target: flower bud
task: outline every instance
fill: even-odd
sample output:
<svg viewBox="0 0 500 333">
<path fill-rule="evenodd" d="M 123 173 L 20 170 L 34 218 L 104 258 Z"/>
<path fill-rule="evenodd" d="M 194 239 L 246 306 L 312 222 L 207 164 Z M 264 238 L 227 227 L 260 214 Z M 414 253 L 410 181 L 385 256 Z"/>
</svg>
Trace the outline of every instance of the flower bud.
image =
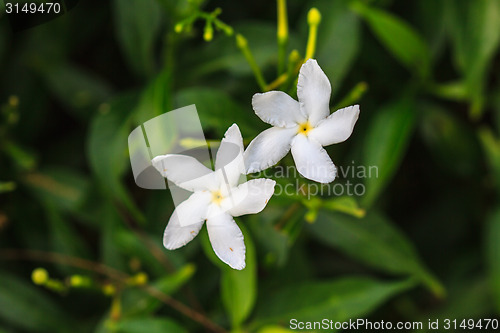
<svg viewBox="0 0 500 333">
<path fill-rule="evenodd" d="M 318 9 L 313 7 L 309 10 L 307 18 L 309 26 L 310 25 L 318 25 L 321 21 L 321 15 Z"/>
<path fill-rule="evenodd" d="M 177 33 L 181 33 L 183 31 L 184 25 L 181 23 L 177 23 L 174 27 L 174 31 Z"/>
<path fill-rule="evenodd" d="M 248 42 L 245 37 L 244 38 L 241 34 L 237 34 L 236 37 L 236 42 L 238 47 L 242 49 L 247 48 L 248 44 Z"/>
<path fill-rule="evenodd" d="M 31 278 L 32 278 L 33 283 L 34 283 L 37 285 L 41 285 L 45 284 L 48 280 L 49 279 L 49 275 L 47 271 L 43 268 L 37 268 L 33 270 Z"/>
<path fill-rule="evenodd" d="M 208 42 L 212 40 L 213 38 L 213 27 L 211 23 L 207 22 L 206 26 L 205 27 L 204 35 L 203 36 L 204 40 Z"/>
</svg>

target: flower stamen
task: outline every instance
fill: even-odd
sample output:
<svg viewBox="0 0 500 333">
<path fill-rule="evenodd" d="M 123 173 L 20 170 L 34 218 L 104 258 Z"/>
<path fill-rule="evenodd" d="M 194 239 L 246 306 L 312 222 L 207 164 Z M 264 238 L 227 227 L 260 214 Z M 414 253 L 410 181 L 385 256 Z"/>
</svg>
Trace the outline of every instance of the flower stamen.
<svg viewBox="0 0 500 333">
<path fill-rule="evenodd" d="M 220 206 L 222 201 L 224 198 L 221 193 L 220 191 L 213 191 L 212 194 L 212 202 L 215 204 Z"/>
<path fill-rule="evenodd" d="M 313 128 L 308 120 L 307 122 L 299 124 L 298 134 L 302 134 L 306 136 L 307 136 L 308 132 Z"/>
</svg>

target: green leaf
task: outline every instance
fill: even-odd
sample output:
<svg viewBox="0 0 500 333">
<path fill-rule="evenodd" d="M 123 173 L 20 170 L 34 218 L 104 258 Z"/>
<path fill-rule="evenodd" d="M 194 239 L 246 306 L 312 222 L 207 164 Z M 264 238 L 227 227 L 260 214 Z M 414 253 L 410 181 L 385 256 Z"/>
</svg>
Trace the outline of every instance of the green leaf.
<svg viewBox="0 0 500 333">
<path fill-rule="evenodd" d="M 24 178 L 24 182 L 40 200 L 51 204 L 58 208 L 65 211 L 76 211 L 82 206 L 83 202 L 88 194 L 89 186 L 89 181 L 86 176 L 72 169 L 60 167 L 49 167 L 36 172 L 27 174 Z"/>
<path fill-rule="evenodd" d="M 446 40 L 447 36 L 447 30 L 446 32 L 447 25 L 445 11 L 446 6 L 445 1 L 425 0 L 421 0 L 415 3 L 416 7 L 411 16 L 412 20 L 415 24 L 428 45 L 433 63 L 436 63 L 442 56 L 447 46 Z"/>
<path fill-rule="evenodd" d="M 489 278 L 492 292 L 497 311 L 500 311 L 500 207 L 490 216 L 485 233 L 486 240 L 487 260 L 489 268 Z"/>
<path fill-rule="evenodd" d="M 287 329 L 282 327 L 273 325 L 268 325 L 270 326 L 265 326 L 261 328 L 256 332 L 259 333 L 290 333 L 295 331 L 293 330 Z"/>
<path fill-rule="evenodd" d="M 50 224 L 50 236 L 52 245 L 52 249 L 56 252 L 62 253 L 79 258 L 89 258 L 89 252 L 86 245 L 80 235 L 75 229 L 69 220 L 65 219 L 59 211 L 51 204 L 45 204 L 45 208 L 47 213 L 47 218 Z M 63 272 L 73 272 L 74 269 L 63 265 L 59 265 Z"/>
<path fill-rule="evenodd" d="M 440 327 L 444 327 L 442 325 L 446 319 L 453 321 L 451 318 L 485 318 L 485 314 L 493 313 L 491 289 L 486 278 L 481 274 L 481 276 L 475 277 L 468 276 L 460 277 L 460 281 L 457 281 L 454 286 L 449 286 L 449 298 L 441 307 L 434 310 L 430 313 L 424 315 L 419 319 L 424 322 L 439 320 Z M 423 329 L 417 331 L 422 333 L 429 332 L 436 332 L 436 330 L 430 329 L 429 330 L 424 323 Z M 457 329 L 460 322 L 457 319 Z M 458 279 L 455 275 L 452 279 Z M 485 323 L 483 320 L 483 330 Z"/>
<path fill-rule="evenodd" d="M 363 161 L 366 168 L 377 168 L 377 175 L 367 178 L 365 183 L 366 187 L 366 192 L 361 200 L 363 206 L 370 207 L 380 193 L 395 173 L 405 153 L 415 122 L 415 111 L 411 100 L 407 99 L 403 99 L 379 109 L 373 119 L 365 139 Z"/>
<path fill-rule="evenodd" d="M 338 91 L 338 87 L 343 79 L 347 74 L 359 50 L 360 42 L 360 23 L 359 19 L 348 7 L 348 1 L 339 1 L 319 0 L 308 4 L 309 8 L 315 7 L 320 11 L 322 15 L 317 42 L 316 58 L 324 71 L 330 79 L 334 94 Z M 305 18 L 302 22 L 308 22 Z"/>
<path fill-rule="evenodd" d="M 170 332 L 187 333 L 188 331 L 173 320 L 168 318 L 133 318 L 121 320 L 113 326 L 117 333 L 161 333 Z"/>
<path fill-rule="evenodd" d="M 439 84 L 435 84 L 430 87 L 429 91 L 439 97 L 455 101 L 462 101 L 467 100 L 469 96 L 468 93 L 469 93 L 465 82 L 463 81 L 457 81 L 453 82 Z"/>
<path fill-rule="evenodd" d="M 428 48 L 423 39 L 411 26 L 397 17 L 387 12 L 364 5 L 360 0 L 352 3 L 351 8 L 365 19 L 372 31 L 380 41 L 400 62 L 411 70 L 415 70 L 421 77 L 425 77 L 429 74 L 430 60 L 430 54 Z"/>
<path fill-rule="evenodd" d="M 101 199 L 101 206 L 97 213 L 101 218 L 101 222 L 98 226 L 100 227 L 100 248 L 99 246 L 100 254 L 100 261 L 104 264 L 120 270 L 126 270 L 128 266 L 125 257 L 124 253 L 120 251 L 120 247 L 117 243 L 116 234 L 125 229 L 124 223 L 116 208 L 115 208 L 110 200 Z"/>
<path fill-rule="evenodd" d="M 321 321 L 324 317 L 334 321 L 342 321 L 359 318 L 365 316 L 392 297 L 412 287 L 414 283 L 410 280 L 394 282 L 385 282 L 363 277 L 347 277 L 336 280 L 324 282 L 316 281 L 285 287 L 270 295 L 265 295 L 265 300 L 260 304 L 256 317 L 256 322 L 252 325 L 259 326 L 268 323 L 284 322 L 292 324 L 292 318 L 296 318 L 301 321 Z"/>
<path fill-rule="evenodd" d="M 171 84 L 172 76 L 171 72 L 168 68 L 164 68 L 147 86 L 142 93 L 138 104 L 136 110 L 134 111 L 136 124 L 142 124 L 155 117 L 170 111 L 174 108 L 171 107 L 172 103 Z"/>
<path fill-rule="evenodd" d="M 421 117 L 419 124 L 422 137 L 433 157 L 436 162 L 448 172 L 455 174 L 461 177 L 465 177 L 476 174 L 481 172 L 477 161 L 482 159 L 481 149 L 475 133 L 466 123 L 452 113 L 433 104 L 426 103 L 419 106 L 419 110 Z"/>
<path fill-rule="evenodd" d="M 148 234 L 143 233 L 139 234 L 135 233 L 128 229 L 123 229 L 115 233 L 115 242 L 121 252 L 131 257 L 138 258 L 143 266 L 156 275 L 161 275 L 165 273 L 165 267 L 151 249 L 152 246 L 158 246 L 157 251 L 162 251 L 163 247 L 159 244 L 152 244 L 153 241 Z M 149 242 L 151 246 L 146 246 Z"/>
<path fill-rule="evenodd" d="M 247 318 L 250 314 L 255 304 L 257 289 L 257 264 L 255 250 L 252 239 L 246 228 L 240 226 L 243 233 L 246 249 L 246 267 L 242 270 L 236 270 L 226 267 L 222 270 L 221 281 L 221 296 L 224 305 L 231 318 L 232 328 L 238 328 Z"/>
<path fill-rule="evenodd" d="M 113 6 L 114 20 L 116 33 L 126 59 L 134 71 L 140 75 L 151 75 L 154 71 L 154 48 L 161 24 L 161 8 L 156 0 L 113 0 Z"/>
<path fill-rule="evenodd" d="M 47 82 L 47 86 L 59 101 L 69 110 L 73 112 L 79 117 L 83 119 L 88 119 L 91 114 L 90 110 L 95 108 L 100 104 L 106 101 L 111 96 L 111 89 L 103 80 L 80 68 L 67 64 L 61 64 L 57 67 L 49 67 L 44 72 L 44 77 Z"/>
<path fill-rule="evenodd" d="M 468 90 L 473 103 L 473 107 L 479 112 L 484 102 L 484 88 L 488 66 L 499 45 L 500 39 L 500 3 L 496 0 L 480 0 L 463 2 L 447 0 L 446 7 L 449 19 L 449 32 L 451 35 L 455 52 L 453 54 L 458 67 L 465 76 Z"/>
<path fill-rule="evenodd" d="M 490 171 L 496 182 L 497 188 L 500 188 L 500 139 L 496 138 L 493 132 L 488 128 L 481 128 L 478 133 L 481 144 L 487 160 Z"/>
<path fill-rule="evenodd" d="M 11 181 L 0 181 L 0 194 L 5 193 L 11 192 L 15 190 L 17 186 L 15 182 Z"/>
<path fill-rule="evenodd" d="M 238 224 L 243 234 L 246 248 L 246 267 L 242 270 L 237 270 L 233 269 L 221 261 L 215 254 L 209 240 L 207 231 L 202 234 L 201 241 L 204 251 L 210 260 L 221 269 L 221 296 L 223 304 L 231 319 L 232 327 L 237 330 L 243 322 L 250 314 L 255 304 L 257 289 L 257 263 L 254 245 L 249 233 L 243 225 Z"/>
<path fill-rule="evenodd" d="M 344 213 L 360 218 L 364 216 L 366 212 L 360 208 L 357 202 L 353 197 L 349 196 L 345 196 L 322 201 L 322 206 L 327 209 Z"/>
<path fill-rule="evenodd" d="M 134 95 L 125 95 L 117 98 L 110 103 L 100 107 L 99 112 L 91 122 L 87 145 L 87 149 L 91 167 L 99 180 L 103 190 L 112 198 L 116 200 L 126 207 L 135 219 L 141 222 L 145 219 L 142 214 L 138 209 L 121 181 L 121 177 L 123 176 L 130 166 L 127 151 L 128 136 L 131 128 L 131 119 L 133 115 L 131 111 L 138 101 Z"/>
<path fill-rule="evenodd" d="M 123 316 L 133 316 L 149 314 L 157 310 L 162 304 L 158 299 L 150 295 L 139 289 L 127 289 L 123 292 L 122 299 Z M 184 285 L 193 275 L 195 271 L 195 267 L 192 265 L 186 265 L 174 273 L 161 278 L 151 283 L 150 286 L 168 295 L 171 295 Z"/>
<path fill-rule="evenodd" d="M 266 261 L 265 263 L 271 266 L 277 265 L 281 267 L 286 263 L 291 242 L 290 237 L 284 230 L 279 230 L 275 228 L 275 224 L 286 212 L 286 207 L 279 207 L 275 205 L 268 205 L 263 213 L 250 215 L 247 219 L 249 227 L 255 238 L 255 242 L 262 252 L 266 254 Z M 298 212 L 292 215 L 294 216 L 291 218 L 300 218 L 303 216 Z"/>
<path fill-rule="evenodd" d="M 442 296 L 444 291 L 441 285 L 422 263 L 410 241 L 393 225 L 382 216 L 372 212 L 361 219 L 338 213 L 320 211 L 317 218 L 316 222 L 307 226 L 314 236 L 326 244 L 338 248 L 347 254 L 365 263 L 370 266 L 386 272 L 398 275 L 407 274 L 428 286 L 437 296 Z"/>
<path fill-rule="evenodd" d="M 0 272 L 0 316 L 1 320 L 18 328 L 31 331 L 42 332 L 74 332 L 75 327 L 70 328 L 68 314 L 63 311 L 49 298 L 39 289 L 15 276 L 5 272 Z"/>
<path fill-rule="evenodd" d="M 177 93 L 175 97 L 175 103 L 176 107 L 180 107 L 188 105 L 195 104 L 199 115 L 203 129 L 215 129 L 221 136 L 233 123 L 237 123 L 242 132 L 254 132 L 254 127 L 262 126 L 261 122 L 255 114 L 251 112 L 251 108 L 244 108 L 237 103 L 229 96 L 224 92 L 219 90 L 208 88 L 188 88 Z"/>
<path fill-rule="evenodd" d="M 37 160 L 33 152 L 28 150 L 16 143 L 11 141 L 7 141 L 3 143 L 3 149 L 6 154 L 14 163 L 20 170 L 25 171 L 31 171 L 35 168 L 37 164 Z"/>
</svg>

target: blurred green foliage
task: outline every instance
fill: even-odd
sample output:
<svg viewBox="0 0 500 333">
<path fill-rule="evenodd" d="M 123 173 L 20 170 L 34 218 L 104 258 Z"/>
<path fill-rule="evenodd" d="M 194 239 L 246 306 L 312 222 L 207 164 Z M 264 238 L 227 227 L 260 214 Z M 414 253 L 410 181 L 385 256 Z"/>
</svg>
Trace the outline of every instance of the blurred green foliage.
<svg viewBox="0 0 500 333">
<path fill-rule="evenodd" d="M 189 0 L 82 0 L 74 9 L 53 21 L 13 34 L 2 6 L 0 25 L 0 332 L 194 332 L 198 331 L 287 332 L 290 319 L 319 321 L 325 318 L 336 321 L 360 318 L 397 322 L 496 317 L 500 314 L 500 2 L 496 0 L 432 0 L 404 1 L 382 0 L 290 1 L 287 8 L 289 33 L 284 44 L 276 39 L 276 3 L 267 1 L 244 2 Z M 314 6 L 322 13 L 314 56 L 332 82 L 332 105 L 361 104 L 361 116 L 349 141 L 327 149 L 340 167 L 357 165 L 378 166 L 377 175 L 361 180 L 348 174 L 334 183 L 363 183 L 367 191 L 361 196 L 317 196 L 308 201 L 302 194 L 274 196 L 263 213 L 237 218 L 247 244 L 246 270 L 234 271 L 216 259 L 204 230 L 187 247 L 171 252 L 161 247 L 162 232 L 174 207 L 167 191 L 146 191 L 133 184 L 126 141 L 131 130 L 146 120 L 178 107 L 196 104 L 207 139 L 219 140 L 234 121 L 240 126 L 246 143 L 266 127 L 251 110 L 251 96 L 274 83 L 280 89 L 293 91 L 298 57 L 305 57 L 308 34 L 307 13 Z M 50 274 L 37 286 L 29 278 L 36 267 L 44 267 Z M 308 186 L 304 178 L 277 178 L 279 185 Z M 237 33 L 249 43 L 245 55 L 236 43 Z M 288 76 L 276 79 L 278 67 Z M 292 50 L 291 64 L 283 64 Z M 288 156 L 280 165 L 292 164 Z"/>
</svg>

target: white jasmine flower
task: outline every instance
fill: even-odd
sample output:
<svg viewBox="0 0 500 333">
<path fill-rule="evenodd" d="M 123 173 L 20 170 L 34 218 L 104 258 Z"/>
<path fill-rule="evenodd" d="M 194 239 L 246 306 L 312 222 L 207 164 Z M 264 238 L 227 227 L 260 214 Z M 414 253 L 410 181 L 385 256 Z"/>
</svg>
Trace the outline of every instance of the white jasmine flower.
<svg viewBox="0 0 500 333">
<path fill-rule="evenodd" d="M 245 266 L 245 247 L 243 235 L 232 217 L 257 213 L 263 210 L 274 191 L 275 181 L 267 179 L 254 179 L 238 185 L 240 175 L 244 173 L 243 158 L 243 140 L 238 126 L 234 124 L 227 131 L 217 152 L 214 171 L 206 167 L 193 157 L 175 154 L 169 154 L 155 157 L 152 161 L 153 165 L 162 175 L 181 188 L 194 192 L 191 196 L 176 207 L 169 221 L 164 233 L 163 243 L 166 248 L 172 250 L 183 246 L 193 239 L 199 232 L 206 219 L 208 234 L 214 251 L 221 260 L 232 268 L 242 270 Z"/>
<path fill-rule="evenodd" d="M 252 103 L 255 113 L 265 122 L 274 126 L 259 134 L 250 144 L 245 152 L 245 159 L 248 173 L 258 172 L 276 164 L 291 150 L 292 155 L 299 173 L 306 178 L 323 183 L 329 183 L 335 179 L 337 171 L 335 166 L 323 147 L 329 145 L 345 141 L 351 134 L 359 115 L 359 106 L 357 105 L 347 107 L 330 114 L 329 105 L 331 90 L 330 82 L 315 60 L 309 59 L 300 69 L 297 88 L 298 102 L 282 91 L 273 91 L 255 94 L 252 99 Z"/>
</svg>

